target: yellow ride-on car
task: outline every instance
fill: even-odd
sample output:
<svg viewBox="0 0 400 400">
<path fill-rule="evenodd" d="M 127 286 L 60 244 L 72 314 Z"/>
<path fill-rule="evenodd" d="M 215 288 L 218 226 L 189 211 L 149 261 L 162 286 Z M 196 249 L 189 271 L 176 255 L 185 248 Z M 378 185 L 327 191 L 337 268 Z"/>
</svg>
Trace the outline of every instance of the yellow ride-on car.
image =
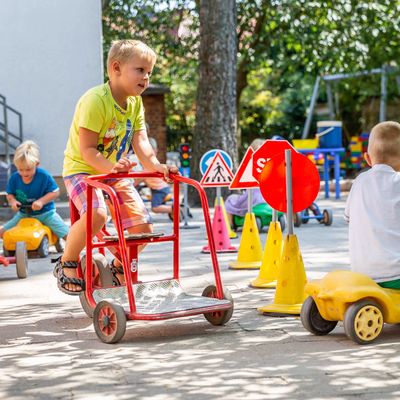
<svg viewBox="0 0 400 400">
<path fill-rule="evenodd" d="M 396 324 L 400 322 L 400 290 L 382 288 L 369 277 L 363 274 L 349 271 L 334 271 L 327 274 L 323 279 L 309 282 L 304 289 L 309 296 L 303 304 L 301 311 L 301 320 L 305 329 L 316 335 L 326 335 L 336 327 L 338 321 L 343 321 L 345 333 L 350 339 L 359 344 L 367 344 L 373 342 L 381 333 L 384 323 Z"/>
<path fill-rule="evenodd" d="M 3 253 L 5 257 L 15 256 L 16 248 L 18 242 L 25 242 L 28 254 L 37 256 L 44 258 L 48 256 L 49 252 L 49 245 L 55 245 L 57 251 L 62 253 L 63 249 L 57 237 L 50 229 L 35 218 L 28 217 L 20 220 L 17 225 L 4 233 L 3 238 Z M 26 208 L 29 214 L 29 206 L 21 206 Z"/>
</svg>

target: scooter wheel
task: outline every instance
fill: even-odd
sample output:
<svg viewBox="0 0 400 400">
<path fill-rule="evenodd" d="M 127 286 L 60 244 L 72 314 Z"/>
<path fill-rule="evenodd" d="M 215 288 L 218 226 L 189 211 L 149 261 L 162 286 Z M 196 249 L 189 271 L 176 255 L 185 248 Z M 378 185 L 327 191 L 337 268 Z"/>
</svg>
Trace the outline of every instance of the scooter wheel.
<svg viewBox="0 0 400 400">
<path fill-rule="evenodd" d="M 215 311 L 208 313 L 204 313 L 204 316 L 208 322 L 209 322 L 213 325 L 218 326 L 226 324 L 231 318 L 233 313 L 234 307 L 233 299 L 230 293 L 227 289 L 223 288 L 224 299 L 228 300 L 232 303 L 231 308 L 225 310 Z M 213 298 L 217 298 L 217 293 L 215 285 L 208 285 L 203 291 L 202 296 L 207 297 Z"/>
<path fill-rule="evenodd" d="M 344 329 L 346 334 L 350 339 L 359 344 L 369 344 L 377 338 L 381 332 L 384 324 L 383 314 L 380 306 L 374 300 L 361 300 L 349 306 L 345 313 L 344 320 Z"/>
<path fill-rule="evenodd" d="M 98 303 L 94 311 L 93 320 L 94 328 L 97 335 L 100 340 L 105 343 L 110 344 L 116 343 L 120 341 L 124 335 L 126 330 L 126 316 L 123 307 L 117 304 L 104 300 Z"/>
<path fill-rule="evenodd" d="M 28 273 L 28 261 L 26 246 L 25 242 L 17 242 L 16 245 L 15 257 L 16 259 L 16 269 L 17 275 L 19 279 L 23 279 L 27 277 Z"/>
<path fill-rule="evenodd" d="M 310 295 L 304 302 L 302 306 L 301 311 L 300 318 L 304 328 L 314 335 L 326 335 L 332 331 L 337 325 L 338 321 L 329 321 L 324 319 L 319 312 L 318 308 L 313 298 Z"/>
</svg>

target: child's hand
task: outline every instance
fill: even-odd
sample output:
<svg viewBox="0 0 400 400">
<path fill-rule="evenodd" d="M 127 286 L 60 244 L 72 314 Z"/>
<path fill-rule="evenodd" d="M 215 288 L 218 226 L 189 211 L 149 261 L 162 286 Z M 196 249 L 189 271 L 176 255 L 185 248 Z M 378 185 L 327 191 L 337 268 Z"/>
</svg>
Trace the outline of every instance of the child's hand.
<svg viewBox="0 0 400 400">
<path fill-rule="evenodd" d="M 41 210 L 42 209 L 44 205 L 42 201 L 38 200 L 37 200 L 32 203 L 32 210 L 37 211 Z"/>
<path fill-rule="evenodd" d="M 156 172 L 159 172 L 163 174 L 165 179 L 168 183 L 172 183 L 173 182 L 170 178 L 169 176 L 170 172 L 173 173 L 178 173 L 178 168 L 175 166 L 169 166 L 165 164 L 157 164 L 155 167 Z"/>
<path fill-rule="evenodd" d="M 10 206 L 13 211 L 19 211 L 19 207 L 21 204 L 19 201 L 15 200 L 11 202 L 10 201 Z"/>
<path fill-rule="evenodd" d="M 132 161 L 128 158 L 126 156 L 122 156 L 113 167 L 110 172 L 113 173 L 118 173 L 129 172 L 137 163 Z"/>
</svg>

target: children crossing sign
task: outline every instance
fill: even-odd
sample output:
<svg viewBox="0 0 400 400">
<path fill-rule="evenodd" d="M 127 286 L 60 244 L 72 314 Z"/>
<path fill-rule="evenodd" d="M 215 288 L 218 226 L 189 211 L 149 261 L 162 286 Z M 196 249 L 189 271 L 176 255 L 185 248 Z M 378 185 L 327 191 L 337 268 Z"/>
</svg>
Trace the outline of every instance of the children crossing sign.
<svg viewBox="0 0 400 400">
<path fill-rule="evenodd" d="M 201 180 L 200 183 L 203 187 L 218 187 L 229 186 L 233 179 L 233 175 L 230 169 L 222 156 L 220 152 L 216 152 L 211 162 Z"/>
</svg>

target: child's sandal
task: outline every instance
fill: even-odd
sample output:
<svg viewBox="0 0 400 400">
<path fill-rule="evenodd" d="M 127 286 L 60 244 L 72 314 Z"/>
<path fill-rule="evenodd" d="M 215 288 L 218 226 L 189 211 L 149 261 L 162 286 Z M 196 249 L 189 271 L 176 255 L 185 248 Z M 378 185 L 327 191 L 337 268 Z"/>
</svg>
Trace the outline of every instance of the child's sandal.
<svg viewBox="0 0 400 400">
<path fill-rule="evenodd" d="M 78 268 L 78 261 L 61 261 L 61 256 L 57 259 L 51 261 L 57 263 L 53 271 L 53 275 L 57 278 L 57 285 L 60 291 L 66 294 L 71 295 L 78 295 L 85 290 L 85 282 L 83 279 L 74 277 L 69 277 L 65 275 L 63 269 L 66 268 Z M 71 284 L 80 287 L 80 290 L 69 290 L 64 286 Z"/>
<path fill-rule="evenodd" d="M 120 286 L 123 284 L 117 276 L 117 274 L 124 275 L 124 271 L 122 266 L 117 267 L 115 264 L 114 265 L 115 259 L 114 258 L 111 262 L 110 269 L 112 273 L 113 277 L 113 286 Z"/>
</svg>

